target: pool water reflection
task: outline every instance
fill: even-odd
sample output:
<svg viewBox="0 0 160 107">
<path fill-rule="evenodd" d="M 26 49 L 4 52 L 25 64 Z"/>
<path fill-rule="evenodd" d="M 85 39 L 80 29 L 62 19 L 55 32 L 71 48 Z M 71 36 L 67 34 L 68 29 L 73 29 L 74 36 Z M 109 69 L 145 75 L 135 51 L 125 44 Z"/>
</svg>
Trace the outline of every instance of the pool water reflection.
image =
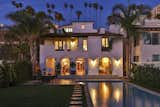
<svg viewBox="0 0 160 107">
<path fill-rule="evenodd" d="M 121 82 L 89 82 L 88 85 L 89 90 L 90 94 L 94 107 L 160 107 L 160 97 L 155 96 L 140 90 L 136 88 L 131 86 L 132 85 L 125 84 Z"/>
</svg>

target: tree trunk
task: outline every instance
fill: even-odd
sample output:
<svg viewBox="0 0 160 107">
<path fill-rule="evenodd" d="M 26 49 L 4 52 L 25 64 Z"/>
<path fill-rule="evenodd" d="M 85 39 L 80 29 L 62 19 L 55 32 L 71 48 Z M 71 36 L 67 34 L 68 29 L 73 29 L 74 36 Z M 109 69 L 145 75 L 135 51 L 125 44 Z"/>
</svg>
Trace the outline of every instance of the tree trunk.
<svg viewBox="0 0 160 107">
<path fill-rule="evenodd" d="M 124 64 L 123 62 L 124 66 L 123 64 L 124 70 L 124 76 L 127 76 L 128 77 L 130 69 L 130 62 L 131 64 L 130 57 L 131 57 L 130 54 L 130 42 L 128 36 L 129 35 L 127 31 L 127 36 L 124 40 L 123 47 L 123 58 Z"/>
<path fill-rule="evenodd" d="M 32 66 L 32 76 L 35 76 L 36 74 L 35 70 L 35 66 L 37 62 L 37 50 L 36 41 L 31 41 L 29 45 L 30 45 L 30 55 Z"/>
</svg>

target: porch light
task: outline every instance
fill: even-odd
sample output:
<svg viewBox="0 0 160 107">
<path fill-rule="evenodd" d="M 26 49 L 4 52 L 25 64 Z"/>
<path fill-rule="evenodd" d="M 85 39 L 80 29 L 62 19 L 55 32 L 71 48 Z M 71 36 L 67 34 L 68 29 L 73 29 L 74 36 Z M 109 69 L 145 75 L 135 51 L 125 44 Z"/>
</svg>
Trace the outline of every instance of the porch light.
<svg viewBox="0 0 160 107">
<path fill-rule="evenodd" d="M 121 63 L 121 59 L 117 60 L 115 59 L 114 61 L 116 66 L 119 67 Z"/>
<path fill-rule="evenodd" d="M 91 60 L 91 64 L 93 67 L 96 66 L 97 62 L 96 58 L 95 60 Z"/>
</svg>

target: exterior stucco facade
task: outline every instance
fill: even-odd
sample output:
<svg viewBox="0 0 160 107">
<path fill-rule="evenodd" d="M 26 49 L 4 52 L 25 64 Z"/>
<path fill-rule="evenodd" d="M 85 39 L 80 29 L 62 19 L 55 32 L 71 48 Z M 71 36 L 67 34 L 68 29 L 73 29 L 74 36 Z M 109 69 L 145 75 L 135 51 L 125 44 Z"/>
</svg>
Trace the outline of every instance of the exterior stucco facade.
<svg viewBox="0 0 160 107">
<path fill-rule="evenodd" d="M 70 62 L 76 62 L 76 59 L 79 58 L 83 58 L 84 60 L 85 71 L 85 75 L 99 75 L 99 65 L 101 58 L 109 58 L 111 66 L 110 65 L 111 73 L 112 75 L 123 76 L 123 42 L 121 37 L 114 37 L 112 44 L 112 48 L 110 50 L 106 51 L 102 51 L 102 38 L 103 36 L 96 32 L 98 30 L 93 29 L 93 24 L 92 22 L 82 23 L 77 23 L 77 22 L 72 24 L 73 26 L 73 32 L 77 33 L 81 33 L 82 36 L 77 37 L 78 39 L 78 45 L 76 49 L 77 50 L 69 51 L 66 49 L 65 49 L 62 51 L 56 51 L 55 48 L 54 44 L 52 42 L 54 39 L 55 38 L 45 39 L 43 44 L 40 45 L 40 67 L 43 75 L 43 72 L 47 72 L 46 69 L 46 59 L 49 58 L 54 58 L 56 63 L 60 63 L 63 58 L 69 58 Z M 83 39 L 86 39 L 87 41 L 87 51 L 83 51 Z M 91 59 L 91 63 L 95 62 L 96 63 L 94 67 L 91 67 L 89 59 L 90 61 Z M 93 36 L 90 34 L 88 37 L 87 34 L 88 33 L 97 33 L 97 36 L 93 35 Z M 110 37 L 110 35 L 105 35 L 106 37 Z M 85 26 L 85 28 L 81 28 L 81 26 Z"/>
</svg>

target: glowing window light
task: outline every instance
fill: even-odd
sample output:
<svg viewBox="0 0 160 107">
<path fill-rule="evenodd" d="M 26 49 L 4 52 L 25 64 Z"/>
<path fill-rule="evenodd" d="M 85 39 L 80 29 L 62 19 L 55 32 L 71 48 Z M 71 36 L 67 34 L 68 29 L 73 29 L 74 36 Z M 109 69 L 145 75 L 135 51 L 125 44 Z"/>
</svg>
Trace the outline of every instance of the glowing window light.
<svg viewBox="0 0 160 107">
<path fill-rule="evenodd" d="M 56 50 L 58 50 L 58 41 L 53 42 L 56 43 L 54 45 Z"/>
<path fill-rule="evenodd" d="M 103 59 L 102 57 L 102 61 L 104 64 L 108 64 L 109 62 L 109 58 L 105 57 Z"/>
<path fill-rule="evenodd" d="M 81 29 L 85 29 L 85 25 L 81 25 Z"/>
<path fill-rule="evenodd" d="M 76 38 L 77 39 L 73 38 L 75 39 L 71 40 L 70 45 L 71 43 L 71 50 L 73 50 L 77 49 L 78 45 L 78 39 Z"/>
<path fill-rule="evenodd" d="M 109 47 L 109 42 L 108 38 L 102 38 L 102 47 L 106 47 L 105 48 Z"/>
<path fill-rule="evenodd" d="M 53 58 L 47 58 L 46 61 L 46 67 L 49 68 L 54 68 L 55 59 Z"/>
<path fill-rule="evenodd" d="M 72 32 L 74 30 L 71 28 L 64 28 L 65 32 Z"/>
<path fill-rule="evenodd" d="M 68 50 L 71 49 L 71 45 L 70 42 L 72 42 L 68 40 L 67 43 L 67 48 Z"/>
<path fill-rule="evenodd" d="M 83 51 L 87 51 L 88 49 L 87 42 L 86 38 L 84 41 L 83 39 Z"/>
</svg>

